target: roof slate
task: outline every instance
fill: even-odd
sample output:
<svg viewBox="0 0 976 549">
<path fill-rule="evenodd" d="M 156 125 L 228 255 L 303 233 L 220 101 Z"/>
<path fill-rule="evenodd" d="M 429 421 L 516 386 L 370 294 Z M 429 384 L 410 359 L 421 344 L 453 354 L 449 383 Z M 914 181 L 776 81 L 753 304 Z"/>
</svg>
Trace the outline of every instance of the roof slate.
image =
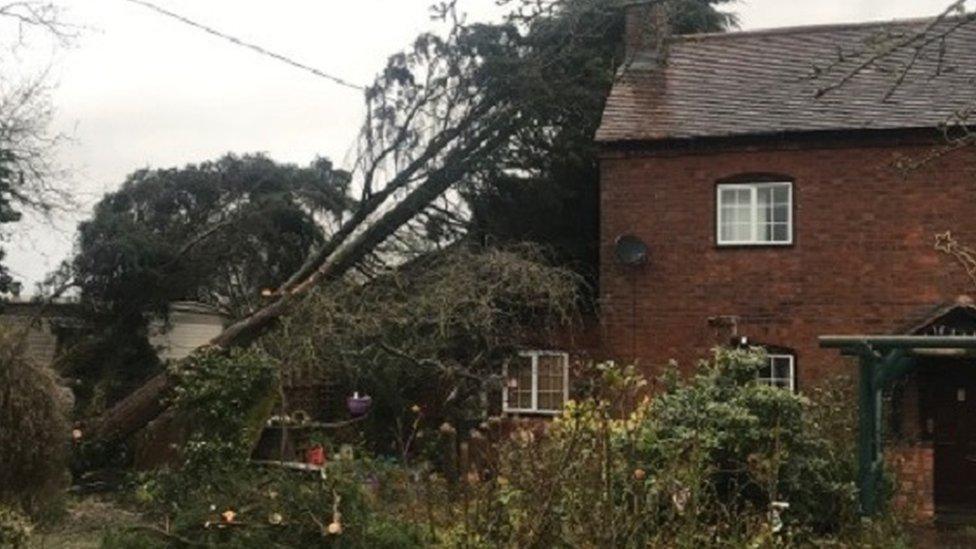
<svg viewBox="0 0 976 549">
<path fill-rule="evenodd" d="M 941 126 L 959 112 L 972 107 L 976 94 L 976 23 L 965 24 L 949 36 L 940 62 L 940 45 L 937 41 L 925 47 L 903 83 L 885 100 L 900 70 L 912 57 L 911 49 L 904 49 L 858 74 L 844 85 L 818 98 L 817 91 L 835 82 L 864 61 L 885 40 L 914 35 L 931 23 L 931 19 L 878 23 L 787 28 L 762 31 L 693 35 L 674 39 L 663 67 L 647 52 L 638 55 L 620 74 L 608 99 L 596 139 L 601 142 L 661 140 L 839 130 L 928 128 Z"/>
</svg>

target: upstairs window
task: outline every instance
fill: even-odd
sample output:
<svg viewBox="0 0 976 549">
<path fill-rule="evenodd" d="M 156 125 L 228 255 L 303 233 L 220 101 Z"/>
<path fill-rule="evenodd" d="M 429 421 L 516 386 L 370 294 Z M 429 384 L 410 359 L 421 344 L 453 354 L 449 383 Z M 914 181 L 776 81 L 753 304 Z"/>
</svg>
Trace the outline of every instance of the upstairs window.
<svg viewBox="0 0 976 549">
<path fill-rule="evenodd" d="M 768 354 L 768 365 L 760 370 L 758 376 L 759 382 L 775 387 L 779 387 L 791 391 L 796 391 L 795 356 L 788 354 Z"/>
<path fill-rule="evenodd" d="M 717 236 L 719 245 L 791 245 L 793 240 L 792 197 L 792 182 L 764 182 L 762 183 L 748 183 L 718 184 L 717 189 Z"/>
<path fill-rule="evenodd" d="M 504 384 L 503 391 L 503 411 L 507 413 L 554 414 L 561 412 L 568 397 L 568 372 L 569 358 L 567 353 L 546 351 L 528 351 L 522 353 L 506 367 L 503 373 Z"/>
</svg>

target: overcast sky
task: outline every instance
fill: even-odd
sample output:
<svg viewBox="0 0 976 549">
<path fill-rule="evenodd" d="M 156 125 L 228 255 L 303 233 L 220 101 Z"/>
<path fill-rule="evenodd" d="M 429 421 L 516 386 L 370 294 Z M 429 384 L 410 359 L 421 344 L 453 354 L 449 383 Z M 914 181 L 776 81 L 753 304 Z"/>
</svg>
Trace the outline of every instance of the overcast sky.
<svg viewBox="0 0 976 549">
<path fill-rule="evenodd" d="M 71 173 L 67 181 L 86 207 L 121 184 L 127 174 L 142 167 L 170 167 L 214 158 L 227 152 L 265 152 L 277 160 L 304 164 L 321 154 L 341 165 L 347 162 L 363 111 L 361 94 L 245 50 L 121 0 L 63 0 L 71 21 L 88 27 L 74 48 L 56 54 L 53 73 L 59 85 L 53 97 L 57 113 L 54 128 L 73 137 L 59 152 L 60 163 Z M 429 27 L 429 0 L 154 0 L 158 4 L 356 83 L 368 83 L 389 54 L 405 46 L 417 33 Z M 732 9 L 739 13 L 743 29 L 931 16 L 943 9 L 950 0 L 745 0 Z M 49 224 L 30 221 L 18 225 L 16 241 L 8 244 L 9 264 L 28 290 L 71 252 L 74 225 L 86 212 L 59 216 Z M 463 4 L 475 20 L 494 16 L 495 0 L 467 0 Z"/>
</svg>

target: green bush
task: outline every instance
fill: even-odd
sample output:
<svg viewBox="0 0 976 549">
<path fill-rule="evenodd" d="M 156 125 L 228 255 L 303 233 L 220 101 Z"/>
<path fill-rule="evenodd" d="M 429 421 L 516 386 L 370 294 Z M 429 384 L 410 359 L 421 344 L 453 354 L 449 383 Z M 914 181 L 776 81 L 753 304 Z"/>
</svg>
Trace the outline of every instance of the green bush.
<svg viewBox="0 0 976 549">
<path fill-rule="evenodd" d="M 251 451 L 277 398 L 277 364 L 262 353 L 249 350 L 237 350 L 227 353 L 215 348 L 203 348 L 187 359 L 170 365 L 170 374 L 174 380 L 171 406 L 178 419 L 187 428 L 187 438 L 180 451 L 177 472 L 163 471 L 153 477 L 152 484 L 160 498 L 174 507 L 181 505 L 185 494 L 219 490 L 247 468 Z"/>
<path fill-rule="evenodd" d="M 278 364 L 265 354 L 251 350 L 235 350 L 228 353 L 216 348 L 205 348 L 198 351 L 187 360 L 176 362 L 170 367 L 170 374 L 174 381 L 172 404 L 177 412 L 192 417 L 192 431 L 200 439 L 225 441 L 246 451 L 264 424 L 266 417 L 277 398 L 277 386 Z"/>
<path fill-rule="evenodd" d="M 183 473 L 172 473 L 163 481 L 158 474 L 141 479 L 136 491 L 136 498 L 148 515 L 167 525 L 172 536 L 195 544 L 246 547 L 284 546 L 409 548 L 422 546 L 419 527 L 400 520 L 394 515 L 387 512 L 387 501 L 374 489 L 374 484 L 386 483 L 384 468 L 367 459 L 332 460 L 321 473 L 290 471 L 275 468 L 241 467 L 231 474 L 225 469 L 215 472 L 214 476 L 201 483 L 199 470 L 193 477 L 182 477 Z M 144 531 L 114 532 L 106 546 L 119 547 L 138 546 L 138 540 L 147 537 Z M 173 489 L 174 478 L 182 478 L 182 493 Z M 196 485 L 188 482 L 191 478 L 197 481 Z"/>
<path fill-rule="evenodd" d="M 811 419 L 813 406 L 804 397 L 756 382 L 756 373 L 766 361 L 765 354 L 757 351 L 719 350 L 694 379 L 683 383 L 671 377 L 666 391 L 653 400 L 647 413 L 647 419 L 639 430 L 638 450 L 645 468 L 651 471 L 671 471 L 676 488 L 692 494 L 688 505 L 690 514 L 701 513 L 699 520 L 718 525 L 726 515 L 763 515 L 778 501 L 789 505 L 782 513 L 783 521 L 792 535 L 836 533 L 856 519 L 856 496 L 851 456 L 832 452 L 830 442 Z"/>
<path fill-rule="evenodd" d="M 182 461 L 178 470 L 158 472 L 135 478 L 134 498 L 145 512 L 165 524 L 172 539 L 184 543 L 262 548 L 272 546 L 401 547 L 419 546 L 417 528 L 398 521 L 394 516 L 382 513 L 373 486 L 389 469 L 368 459 L 333 459 L 321 472 L 293 471 L 271 466 L 259 467 L 248 462 L 252 445 L 275 401 L 277 365 L 265 355 L 254 351 L 239 351 L 227 354 L 212 349 L 204 350 L 170 370 L 176 381 L 173 402 L 175 412 L 192 420 L 190 436 L 181 454 Z M 112 533 L 105 538 L 108 547 L 132 547 L 154 537 L 141 530 Z"/>
<path fill-rule="evenodd" d="M 60 384 L 56 374 L 49 368 L 38 365 L 26 358 L 24 351 L 26 334 L 23 330 L 4 328 L 0 330 L 0 502 L 21 508 L 34 517 L 51 512 L 59 505 L 68 480 L 67 458 L 70 429 L 67 416 L 70 406 L 70 395 Z"/>
<path fill-rule="evenodd" d="M 756 382 L 756 372 L 765 359 L 761 351 L 721 350 L 690 379 L 683 380 L 673 371 L 665 378 L 665 390 L 649 399 L 646 382 L 633 367 L 596 366 L 591 396 L 568 404 L 563 415 L 550 424 L 537 423 L 512 431 L 502 422 L 489 422 L 470 434 L 469 444 L 491 449 L 464 463 L 451 457 L 460 436 L 449 424 L 423 437 L 441 448 L 439 459 L 447 470 L 417 459 L 415 467 L 361 457 L 334 457 L 319 474 L 250 466 L 239 451 L 249 422 L 241 417 L 230 418 L 231 410 L 248 410 L 266 392 L 246 389 L 265 386 L 267 360 L 257 354 L 207 355 L 196 359 L 198 368 L 184 377 L 177 398 L 181 411 L 197 410 L 198 432 L 209 437 L 192 439 L 183 470 L 141 478 L 135 497 L 181 543 L 239 547 L 290 546 L 364 547 L 624 547 L 805 546 L 809 545 L 880 546 L 901 542 L 892 520 L 862 521 L 857 515 L 850 441 L 853 415 L 827 390 L 813 393 L 826 404 Z M 106 546 L 131 547 L 147 539 L 144 531 L 112 534 Z"/>
<path fill-rule="evenodd" d="M 837 430 L 846 431 L 840 413 L 825 413 L 805 397 L 756 382 L 756 372 L 766 359 L 760 350 L 718 350 L 693 378 L 684 381 L 674 370 L 665 376 L 664 391 L 633 406 L 622 406 L 646 393 L 646 382 L 631 368 L 601 365 L 600 393 L 570 405 L 544 434 L 526 428 L 507 436 L 494 433 L 497 455 L 484 472 L 472 477 L 455 498 L 470 502 L 463 520 L 448 520 L 439 526 L 445 545 L 617 547 L 664 546 L 670 547 L 800 545 L 845 539 L 866 539 L 857 510 L 852 455 L 845 452 L 851 441 L 838 445 Z M 872 525 L 872 540 L 894 535 L 891 530 Z"/>
</svg>

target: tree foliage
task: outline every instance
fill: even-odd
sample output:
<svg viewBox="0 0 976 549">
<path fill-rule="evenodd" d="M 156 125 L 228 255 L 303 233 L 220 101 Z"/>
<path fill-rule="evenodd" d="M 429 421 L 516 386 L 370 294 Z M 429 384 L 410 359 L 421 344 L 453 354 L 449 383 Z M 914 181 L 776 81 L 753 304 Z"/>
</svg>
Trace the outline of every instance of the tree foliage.
<svg viewBox="0 0 976 549">
<path fill-rule="evenodd" d="M 423 258 L 364 284 L 336 283 L 314 291 L 259 343 L 285 367 L 285 375 L 300 383 L 335 383 L 345 390 L 371 394 L 374 404 L 370 425 L 373 443 L 380 451 L 402 453 L 404 432 L 412 419 L 410 408 L 417 403 L 430 407 L 427 416 L 461 420 L 484 416 L 482 395 L 499 390 L 502 367 L 520 348 L 558 332 L 569 334 L 577 321 L 579 280 L 571 271 L 552 266 L 538 248 L 524 245 L 519 247 L 479 249 L 460 246 Z"/>
<path fill-rule="evenodd" d="M 62 8 L 51 2 L 22 0 L 13 2 L 0 2 L 0 225 L 20 221 L 22 208 L 46 212 L 57 206 L 63 206 L 70 202 L 70 197 L 57 177 L 58 173 L 53 158 L 55 147 L 61 139 L 48 129 L 53 115 L 48 71 L 25 71 L 18 52 L 45 39 L 52 39 L 57 45 L 65 45 L 75 36 L 75 30 L 63 21 Z M 5 251 L 0 248 L 0 295 L 20 292 L 4 262 Z M 5 240 L 10 236 L 8 231 L 0 229 L 0 239 Z"/>
<path fill-rule="evenodd" d="M 50 125 L 54 112 L 51 97 L 50 71 L 27 69 L 20 54 L 23 49 L 40 49 L 44 45 L 63 46 L 71 43 L 78 33 L 78 29 L 65 22 L 63 8 L 54 2 L 35 0 L 0 2 L 0 150 L 4 151 L 9 168 L 17 174 L 16 184 L 9 189 L 10 196 L 16 203 L 45 212 L 56 206 L 64 206 L 71 198 L 60 180 L 53 155 L 62 137 L 50 131 Z"/>
<path fill-rule="evenodd" d="M 322 158 L 305 167 L 276 163 L 261 155 L 227 156 L 217 160 L 179 169 L 140 170 L 131 175 L 117 192 L 108 194 L 96 205 L 92 219 L 79 225 L 78 252 L 72 262 L 72 273 L 85 301 L 97 309 L 128 316 L 129 312 L 165 314 L 168 304 L 176 300 L 192 300 L 210 304 L 237 319 L 258 307 L 262 289 L 274 288 L 299 267 L 307 255 L 325 240 L 329 226 L 342 218 L 353 203 L 348 197 L 350 176 Z"/>
<path fill-rule="evenodd" d="M 243 346 L 260 336 L 296 303 L 303 294 L 318 285 L 340 279 L 356 268 L 369 273 L 389 262 L 403 262 L 406 253 L 432 250 L 457 235 L 432 241 L 430 234 L 447 234 L 451 227 L 465 224 L 465 216 L 452 206 L 450 189 L 482 185 L 486 174 L 513 167 L 508 157 L 523 149 L 522 142 L 543 142 L 550 128 L 531 114 L 550 105 L 559 90 L 581 90 L 578 72 L 600 69 L 608 79 L 616 67 L 576 65 L 588 43 L 586 37 L 606 30 L 607 22 L 620 26 L 624 2 L 583 1 L 579 4 L 560 1 L 524 4 L 501 24 L 467 24 L 450 1 L 434 7 L 435 16 L 449 25 L 446 34 L 423 34 L 405 51 L 392 57 L 365 95 L 367 110 L 356 167 L 362 193 L 353 209 L 336 230 L 278 290 L 265 307 L 229 327 L 211 343 L 223 347 Z M 143 391 L 138 391 L 102 419 L 95 431 L 113 435 L 132 432 L 158 412 L 159 393 L 172 387 L 165 379 L 157 379 Z M 553 40 L 542 40 L 532 34 L 533 28 L 558 21 L 566 21 L 567 32 Z M 589 16 L 604 12 L 618 13 L 615 18 L 600 17 L 603 26 L 589 26 Z"/>
<path fill-rule="evenodd" d="M 519 104 L 520 127 L 511 142 L 493 152 L 494 162 L 487 163 L 483 172 L 467 179 L 461 191 L 471 213 L 470 229 L 477 235 L 505 242 L 529 240 L 551 246 L 560 252 L 560 259 L 594 282 L 598 265 L 599 193 L 598 147 L 593 139 L 618 68 L 625 60 L 624 41 L 625 2 L 566 0 L 533 7 L 525 2 L 509 22 L 526 21 L 514 48 L 499 50 L 480 67 L 485 84 L 507 101 Z M 717 9 L 731 0 L 683 0 L 670 3 L 667 9 L 672 32 L 680 34 L 721 31 L 736 26 L 735 16 Z M 498 75 L 516 73 L 520 78 L 509 80 Z M 536 55 L 549 61 L 540 68 Z"/>
<path fill-rule="evenodd" d="M 279 286 L 327 236 L 331 226 L 339 222 L 353 204 L 348 195 L 350 176 L 322 158 L 305 167 L 276 163 L 262 155 L 232 156 L 183 168 L 142 170 L 131 175 L 117 192 L 108 194 L 96 205 L 93 217 L 79 226 L 77 254 L 59 275 L 79 288 L 88 327 L 64 362 L 67 374 L 86 381 L 78 390 L 82 402 L 94 404 L 95 411 L 128 392 L 150 374 L 159 370 L 156 354 L 148 340 L 148 327 L 151 320 L 165 318 L 172 301 L 189 300 L 210 304 L 231 318 L 241 318 L 262 305 L 262 290 Z"/>
</svg>

